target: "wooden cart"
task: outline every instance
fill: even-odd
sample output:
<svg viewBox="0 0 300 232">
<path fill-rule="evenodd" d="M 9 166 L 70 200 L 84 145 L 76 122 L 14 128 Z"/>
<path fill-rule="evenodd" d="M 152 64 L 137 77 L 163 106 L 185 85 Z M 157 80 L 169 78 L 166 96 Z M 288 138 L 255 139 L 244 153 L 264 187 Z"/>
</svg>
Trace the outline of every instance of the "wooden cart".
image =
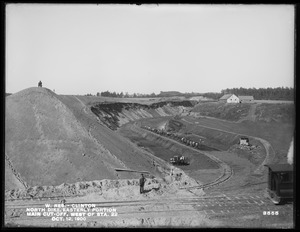
<svg viewBox="0 0 300 232">
<path fill-rule="evenodd" d="M 293 166 L 288 164 L 272 164 L 268 165 L 264 165 L 267 166 L 269 170 L 268 177 L 268 189 L 267 189 L 269 197 L 274 204 L 280 204 L 286 200 L 294 198 L 293 197 Z"/>
</svg>

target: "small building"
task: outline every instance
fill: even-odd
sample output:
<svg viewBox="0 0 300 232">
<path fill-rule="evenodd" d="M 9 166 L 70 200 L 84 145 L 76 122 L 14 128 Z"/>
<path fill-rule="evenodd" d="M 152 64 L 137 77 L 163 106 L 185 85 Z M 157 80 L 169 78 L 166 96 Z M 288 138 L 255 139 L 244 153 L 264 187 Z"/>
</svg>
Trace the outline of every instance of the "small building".
<svg viewBox="0 0 300 232">
<path fill-rule="evenodd" d="M 240 145 L 244 145 L 249 146 L 250 145 L 249 142 L 249 138 L 245 137 L 241 137 L 239 143 Z"/>
<path fill-rule="evenodd" d="M 240 101 L 240 103 L 254 103 L 254 97 L 252 96 L 238 96 L 238 97 Z"/>
<path fill-rule="evenodd" d="M 238 97 L 234 94 L 226 94 L 222 96 L 219 100 L 219 102 L 230 103 L 239 103 L 240 101 Z"/>
</svg>

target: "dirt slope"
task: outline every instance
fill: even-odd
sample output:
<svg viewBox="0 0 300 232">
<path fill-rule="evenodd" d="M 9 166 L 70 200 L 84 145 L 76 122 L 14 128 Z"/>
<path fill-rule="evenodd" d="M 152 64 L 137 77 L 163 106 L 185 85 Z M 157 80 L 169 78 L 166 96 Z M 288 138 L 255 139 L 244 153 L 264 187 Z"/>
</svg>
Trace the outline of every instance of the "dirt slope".
<svg viewBox="0 0 300 232">
<path fill-rule="evenodd" d="M 24 185 L 22 184 L 20 180 L 18 180 L 15 174 L 14 174 L 7 161 L 5 159 L 5 189 L 25 189 Z"/>
<path fill-rule="evenodd" d="M 33 87 L 24 90 L 7 97 L 6 96 L 5 141 L 5 145 L 6 153 L 16 170 L 30 186 L 41 185 L 56 185 L 64 183 L 73 183 L 79 181 L 87 181 L 104 179 L 131 178 L 136 176 L 125 172 L 118 174 L 113 168 L 129 168 L 120 158 L 122 154 L 125 161 L 132 167 L 130 160 L 136 160 L 136 156 L 142 156 L 137 151 L 124 140 L 117 139 L 118 135 L 114 134 L 108 129 L 99 124 L 94 125 L 86 113 L 82 111 L 82 104 L 75 98 L 69 95 L 72 101 L 57 95 L 48 89 L 44 88 Z M 17 186 L 13 183 L 13 179 L 7 171 L 6 186 L 8 190 Z M 144 164 L 139 159 L 140 167 L 134 167 L 151 172 L 151 165 Z M 104 129 L 104 131 L 96 133 L 100 129 Z M 133 158 L 131 153 L 135 154 Z M 117 153 L 118 157 L 113 154 Z M 108 150 L 112 147 L 112 151 Z M 76 106 L 74 102 L 78 103 Z"/>
<path fill-rule="evenodd" d="M 198 116 L 204 116 L 217 118 L 232 121 L 237 121 L 247 116 L 249 112 L 251 105 L 252 104 L 226 104 L 218 102 L 203 102 L 205 103 L 200 103 L 195 106 L 191 111 L 191 115 Z"/>
<path fill-rule="evenodd" d="M 95 104 L 91 107 L 91 111 L 108 127 L 113 130 L 117 129 L 121 126 L 129 122 L 145 118 L 162 117 L 173 116 L 186 113 L 193 108 L 193 103 L 189 101 L 167 101 L 163 102 L 159 102 L 149 105 L 134 103 L 107 103 Z"/>
<path fill-rule="evenodd" d="M 209 102 L 207 103 L 200 103 L 195 106 L 190 112 L 190 116 L 199 117 L 211 117 L 224 120 L 235 122 L 249 121 L 258 122 L 265 122 L 290 123 L 294 123 L 295 117 L 295 108 L 294 104 L 290 103 L 279 103 L 275 102 L 271 104 L 265 103 L 243 104 L 237 104 L 214 102 Z"/>
</svg>

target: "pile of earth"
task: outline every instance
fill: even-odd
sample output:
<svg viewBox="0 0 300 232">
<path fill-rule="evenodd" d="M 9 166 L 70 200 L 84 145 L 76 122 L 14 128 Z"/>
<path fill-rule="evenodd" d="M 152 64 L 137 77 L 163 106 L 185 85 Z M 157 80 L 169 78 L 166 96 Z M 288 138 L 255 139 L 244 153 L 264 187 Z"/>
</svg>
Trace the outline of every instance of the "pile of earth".
<svg viewBox="0 0 300 232">
<path fill-rule="evenodd" d="M 159 102 L 148 105 L 135 103 L 101 103 L 95 104 L 91 107 L 91 111 L 108 127 L 113 130 L 117 130 L 121 126 L 126 123 L 144 118 L 163 117 L 168 116 L 172 116 L 186 113 L 194 107 L 194 103 L 190 101 L 166 101 L 164 102 Z"/>
<path fill-rule="evenodd" d="M 235 144 L 228 149 L 228 152 L 231 152 L 236 154 L 240 157 L 246 158 L 247 159 L 252 163 L 256 165 L 258 165 L 262 163 L 265 158 L 265 154 L 264 147 L 261 145 L 245 146 L 237 144 Z M 259 141 L 254 141 L 253 139 L 254 142 L 259 143 Z"/>
<path fill-rule="evenodd" d="M 91 201 L 119 200 L 134 200 L 148 198 L 157 198 L 176 194 L 190 195 L 197 194 L 198 195 L 204 195 L 203 190 L 199 189 L 196 193 L 191 194 L 191 192 L 184 191 L 184 188 L 196 186 L 198 185 L 196 181 L 188 177 L 187 175 L 177 170 L 173 176 L 166 176 L 161 179 L 151 176 L 146 179 L 144 190 L 145 190 L 145 194 L 140 194 L 139 185 L 139 179 L 108 180 L 108 179 L 83 182 L 78 182 L 71 184 L 66 183 L 56 186 L 40 186 L 30 187 L 26 189 L 14 189 L 5 191 L 5 200 L 13 199 L 52 197 L 68 198 L 73 196 L 87 198 Z M 177 175 L 178 171 L 182 175 Z"/>
<path fill-rule="evenodd" d="M 62 96 L 58 95 L 46 88 L 32 87 L 6 97 L 5 134 L 5 153 L 8 158 L 6 166 L 5 185 L 6 189 L 12 189 L 20 185 L 19 180 L 23 180 L 28 186 L 43 186 L 58 185 L 64 183 L 74 183 L 80 181 L 89 181 L 105 179 L 127 179 L 138 178 L 139 174 L 127 172 L 117 173 L 116 168 L 141 170 L 158 175 L 155 171 L 147 154 L 126 139 L 97 122 L 96 117 L 93 113 L 80 102 L 76 96 Z M 19 179 L 14 177 L 17 172 Z"/>
</svg>

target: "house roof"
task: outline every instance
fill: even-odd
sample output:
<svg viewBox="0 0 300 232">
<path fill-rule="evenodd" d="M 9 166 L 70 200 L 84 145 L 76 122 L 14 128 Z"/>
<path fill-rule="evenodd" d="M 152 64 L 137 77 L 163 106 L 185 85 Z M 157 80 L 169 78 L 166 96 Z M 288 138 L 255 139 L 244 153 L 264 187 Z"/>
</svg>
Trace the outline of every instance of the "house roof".
<svg viewBox="0 0 300 232">
<path fill-rule="evenodd" d="M 241 100 L 254 100 L 254 97 L 252 96 L 239 96 L 237 97 Z"/>
<path fill-rule="evenodd" d="M 293 166 L 289 164 L 272 164 L 268 165 L 263 165 L 268 167 L 274 172 L 289 171 L 293 171 Z"/>
<path fill-rule="evenodd" d="M 235 94 L 226 94 L 224 95 L 219 99 L 221 100 L 225 100 L 229 98 L 233 95 Z"/>
</svg>

